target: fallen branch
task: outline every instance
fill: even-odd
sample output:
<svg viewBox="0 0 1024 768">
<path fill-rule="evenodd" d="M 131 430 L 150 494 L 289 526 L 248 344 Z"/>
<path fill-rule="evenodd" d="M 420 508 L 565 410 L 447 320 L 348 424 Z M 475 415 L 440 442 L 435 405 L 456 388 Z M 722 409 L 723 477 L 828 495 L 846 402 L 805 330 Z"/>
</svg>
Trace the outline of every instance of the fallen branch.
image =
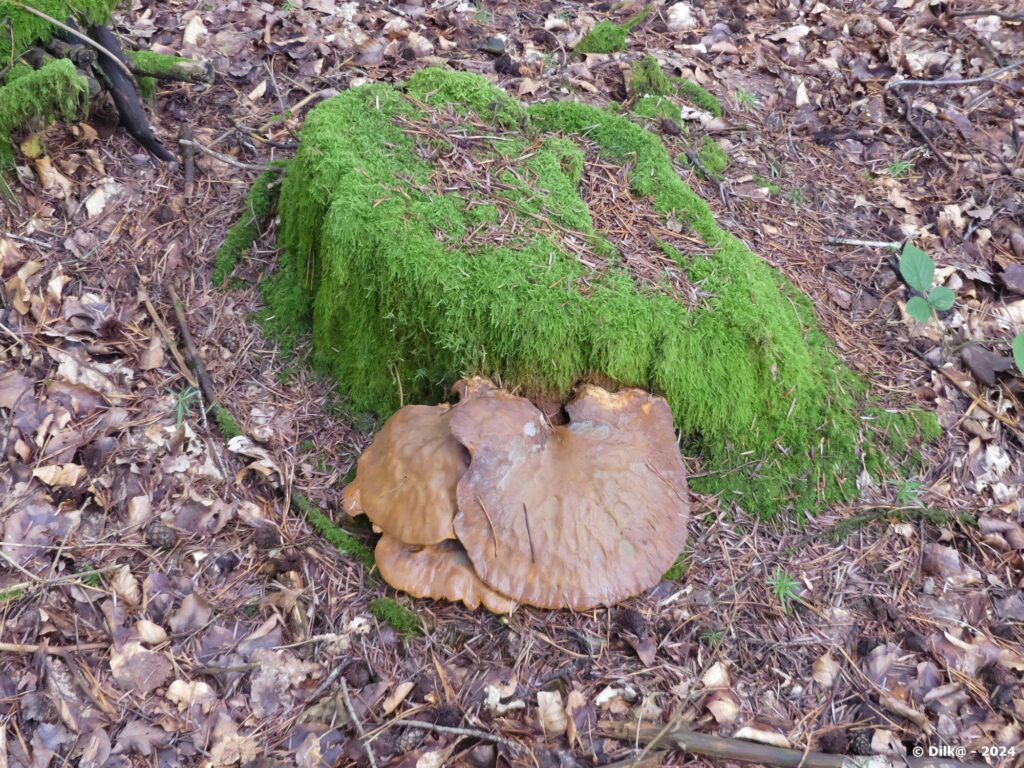
<svg viewBox="0 0 1024 768">
<path fill-rule="evenodd" d="M 91 37 L 104 46 L 104 50 L 112 51 L 116 56 L 117 66 L 106 56 L 97 63 L 106 80 L 108 88 L 123 125 L 130 135 L 158 159 L 168 162 L 177 159 L 166 147 L 161 144 L 154 134 L 142 105 L 131 73 L 124 61 L 119 41 L 113 33 L 104 26 L 94 25 L 88 30 Z"/>
<path fill-rule="evenodd" d="M 932 154 L 941 162 L 946 169 L 952 172 L 954 170 L 952 165 L 935 145 L 930 137 L 917 123 L 913 117 L 913 106 L 910 100 L 905 94 L 901 93 L 895 88 L 891 88 L 900 99 L 904 107 L 904 118 L 910 127 L 924 140 Z M 905 83 L 909 81 L 900 81 Z"/>
<path fill-rule="evenodd" d="M 891 90 L 909 86 L 942 87 L 953 87 L 978 84 L 991 81 L 1000 75 L 1024 65 L 1024 59 L 1007 65 L 982 75 L 964 79 L 944 79 L 936 80 L 906 79 L 888 83 L 886 87 Z"/>
<path fill-rule="evenodd" d="M 598 731 L 603 735 L 635 743 L 646 744 L 651 748 L 674 748 L 691 754 L 720 759 L 762 764 L 782 768 L 863 768 L 869 765 L 879 768 L 905 768 L 985 768 L 983 763 L 965 763 L 951 759 L 924 757 L 905 757 L 895 761 L 880 756 L 864 757 L 837 755 L 794 749 L 781 748 L 733 738 L 720 737 L 688 730 L 678 723 L 663 727 L 622 722 L 599 723 Z"/>
<path fill-rule="evenodd" d="M 1024 14 L 1020 14 L 1010 13 L 992 9 L 980 9 L 973 10 L 950 12 L 950 16 L 956 18 L 994 16 L 1002 20 L 1014 22 L 1024 21 Z"/>
<path fill-rule="evenodd" d="M 53 655 L 63 655 L 70 652 L 82 651 L 105 650 L 111 648 L 111 643 L 89 643 L 65 646 L 50 646 L 44 643 L 38 644 L 25 644 L 0 642 L 0 653 L 34 654 L 40 651 Z"/>
<path fill-rule="evenodd" d="M 161 54 L 151 51 L 129 51 L 126 56 L 131 72 L 140 77 L 150 77 L 158 80 L 204 84 L 211 84 L 214 80 L 214 71 L 212 63 L 208 61 Z"/>
</svg>

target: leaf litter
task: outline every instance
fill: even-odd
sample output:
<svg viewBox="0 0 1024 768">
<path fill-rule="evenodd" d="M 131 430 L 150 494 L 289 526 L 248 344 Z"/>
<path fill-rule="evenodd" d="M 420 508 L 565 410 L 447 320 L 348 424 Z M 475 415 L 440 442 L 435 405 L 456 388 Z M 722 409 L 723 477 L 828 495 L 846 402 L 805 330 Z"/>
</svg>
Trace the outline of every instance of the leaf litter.
<svg viewBox="0 0 1024 768">
<path fill-rule="evenodd" d="M 308 106 L 357 80 L 399 79 L 421 65 L 440 62 L 487 75 L 522 99 L 576 98 L 598 104 L 626 99 L 629 64 L 644 55 L 712 92 L 726 109 L 723 121 L 706 125 L 732 160 L 719 182 L 703 178 L 687 161 L 685 136 L 665 135 L 681 173 L 714 205 L 716 215 L 807 292 L 842 356 L 892 404 L 934 407 L 945 430 L 918 478 L 865 476 L 861 500 L 798 525 L 759 523 L 724 498 L 697 499 L 682 576 L 619 608 L 572 614 L 520 611 L 505 620 L 439 603 L 409 603 L 426 625 L 427 636 L 406 640 L 369 610 L 386 592 L 376 579 L 323 541 L 267 481 L 282 480 L 340 521 L 341 486 L 376 425 L 263 338 L 248 316 L 261 307 L 257 289 L 217 292 L 208 285 L 213 255 L 252 175 L 204 158 L 191 197 L 171 169 L 155 167 L 97 113 L 77 125 L 43 131 L 16 176 L 17 203 L 0 210 L 3 303 L 0 307 L 0 575 L 4 757 L 14 767 L 70 758 L 82 765 L 367 765 L 369 747 L 378 765 L 514 765 L 525 754 L 502 742 L 396 726 L 403 721 L 468 728 L 524 746 L 542 766 L 628 759 L 634 744 L 604 735 L 608 723 L 681 722 L 696 730 L 807 750 L 904 755 L 915 745 L 1021 748 L 1022 601 L 1021 378 L 1007 363 L 1010 339 L 1024 328 L 1021 306 L 1020 69 L 967 87 L 897 86 L 902 79 L 975 79 L 1021 58 L 1020 22 L 960 4 L 903 0 L 862 4 L 685 2 L 658 7 L 630 32 L 624 52 L 573 57 L 570 49 L 598 21 L 625 22 L 643 4 L 401 3 L 316 2 L 135 5 L 117 17 L 124 32 L 144 47 L 210 58 L 221 77 L 213 88 L 162 84 L 154 118 L 167 137 L 185 123 L 216 150 L 253 165 L 285 156 Z M 248 436 L 229 446 L 206 413 L 177 347 L 164 287 L 176 281 L 188 305 L 191 328 L 218 391 Z M 913 324 L 893 251 L 855 242 L 910 240 L 929 254 L 957 303 L 925 328 Z M 274 264 L 272 221 L 235 276 L 254 285 Z M 593 198 L 629 190 L 593 165 Z M 782 571 L 799 584 L 798 599 L 780 600 L 771 582 Z M 618 222 L 624 243 L 635 249 L 635 222 Z M 480 48 L 500 34 L 500 58 Z M 352 713 L 374 738 L 360 740 Z"/>
</svg>

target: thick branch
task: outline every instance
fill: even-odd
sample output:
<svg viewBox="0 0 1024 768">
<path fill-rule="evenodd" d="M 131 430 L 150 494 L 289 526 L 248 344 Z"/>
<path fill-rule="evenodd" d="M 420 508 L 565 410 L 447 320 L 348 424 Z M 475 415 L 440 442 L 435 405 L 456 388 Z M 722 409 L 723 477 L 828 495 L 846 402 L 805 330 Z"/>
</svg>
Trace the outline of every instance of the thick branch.
<svg viewBox="0 0 1024 768">
<path fill-rule="evenodd" d="M 142 77 L 150 77 L 160 80 L 208 84 L 214 82 L 214 72 L 212 62 L 161 54 L 150 51 L 134 51 L 127 54 L 130 68 L 135 75 Z"/>
</svg>

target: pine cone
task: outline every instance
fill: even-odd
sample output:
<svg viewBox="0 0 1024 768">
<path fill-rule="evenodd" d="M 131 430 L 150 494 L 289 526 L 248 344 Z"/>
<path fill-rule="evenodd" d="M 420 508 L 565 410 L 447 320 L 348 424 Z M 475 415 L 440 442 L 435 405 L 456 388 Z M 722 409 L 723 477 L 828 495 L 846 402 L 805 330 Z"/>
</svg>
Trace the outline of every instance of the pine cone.
<svg viewBox="0 0 1024 768">
<path fill-rule="evenodd" d="M 154 520 L 146 527 L 145 534 L 146 541 L 151 547 L 159 549 L 170 549 L 174 547 L 178 540 L 178 535 L 176 531 L 159 520 Z"/>
<path fill-rule="evenodd" d="M 401 730 L 395 740 L 394 747 L 395 754 L 402 755 L 412 751 L 417 748 L 424 739 L 426 734 L 424 730 L 406 727 Z"/>
</svg>

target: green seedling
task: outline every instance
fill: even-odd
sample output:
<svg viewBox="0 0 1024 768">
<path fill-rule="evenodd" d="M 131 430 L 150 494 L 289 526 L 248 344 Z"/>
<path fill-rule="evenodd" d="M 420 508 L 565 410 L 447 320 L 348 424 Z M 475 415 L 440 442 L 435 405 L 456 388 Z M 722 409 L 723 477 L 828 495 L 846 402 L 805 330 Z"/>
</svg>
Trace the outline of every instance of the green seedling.
<svg viewBox="0 0 1024 768">
<path fill-rule="evenodd" d="M 747 91 L 744 87 L 739 87 L 736 92 L 735 97 L 737 105 L 742 109 L 748 111 L 752 110 L 758 103 L 758 99 L 756 95 Z"/>
<path fill-rule="evenodd" d="M 725 634 L 724 630 L 717 628 L 707 628 L 702 631 L 698 637 L 699 641 L 707 646 L 712 650 L 716 650 L 723 642 Z"/>
<path fill-rule="evenodd" d="M 928 321 L 936 311 L 945 311 L 951 309 L 955 301 L 955 294 L 951 289 L 940 285 L 934 285 L 935 266 L 933 261 L 924 251 L 908 242 L 904 246 L 899 262 L 900 274 L 910 287 L 921 294 L 911 297 L 906 305 L 907 311 L 915 320 L 923 323 Z"/>
<path fill-rule="evenodd" d="M 790 602 L 796 599 L 798 595 L 799 582 L 792 575 L 777 566 L 772 575 L 769 577 L 768 582 L 772 589 L 774 595 L 779 602 L 784 612 L 789 612 L 789 606 Z"/>
<path fill-rule="evenodd" d="M 199 391 L 192 387 L 186 387 L 175 393 L 175 406 L 176 426 L 180 427 L 191 408 L 191 402 L 199 398 Z"/>
<path fill-rule="evenodd" d="M 890 165 L 887 171 L 890 176 L 899 177 L 908 173 L 913 166 L 912 161 L 902 160 L 894 160 Z"/>
</svg>

